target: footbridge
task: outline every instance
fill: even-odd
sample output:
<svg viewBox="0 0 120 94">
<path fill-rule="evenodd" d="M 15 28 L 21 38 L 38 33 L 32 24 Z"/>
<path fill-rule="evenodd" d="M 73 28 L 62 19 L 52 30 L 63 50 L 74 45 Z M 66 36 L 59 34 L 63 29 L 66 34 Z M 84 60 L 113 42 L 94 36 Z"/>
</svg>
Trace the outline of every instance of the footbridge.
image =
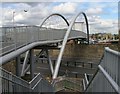
<svg viewBox="0 0 120 94">
<path fill-rule="evenodd" d="M 80 65 L 80 61 L 78 66 L 72 66 L 61 65 L 62 59 L 64 62 L 63 55 L 66 45 L 69 40 L 78 40 L 83 41 L 87 44 L 89 44 L 89 29 L 87 17 L 85 13 L 83 12 L 78 12 L 73 18 L 71 22 L 70 24 L 65 17 L 60 14 L 56 13 L 50 15 L 44 19 L 43 20 L 39 26 L 23 26 L 5 27 L 1 27 L 0 30 L 2 32 L 0 36 L 1 36 L 0 51 L 0 84 L 1 84 L 0 88 L 0 93 L 11 92 L 39 92 L 37 93 L 44 92 L 51 92 L 53 93 L 67 89 L 82 92 L 87 92 L 85 91 L 93 92 L 99 90 L 96 86 L 96 81 L 101 78 L 101 70 L 102 72 L 102 76 L 104 79 L 102 78 L 102 81 L 105 81 L 107 86 L 106 90 L 102 89 L 100 89 L 102 93 L 102 91 L 105 92 L 110 90 L 114 92 L 120 93 L 120 81 L 120 76 L 116 70 L 120 70 L 116 67 L 119 66 L 118 61 L 115 61 L 113 65 L 115 64 L 114 68 L 116 69 L 115 74 L 114 73 L 113 69 L 111 69 L 112 61 L 110 66 L 106 66 L 109 65 L 106 58 L 108 58 L 109 54 L 109 53 L 114 55 L 109 57 L 114 60 L 115 58 L 120 59 L 120 54 L 119 52 L 115 52 L 109 49 L 110 48 L 105 49 L 105 54 L 101 60 L 97 65 L 93 63 L 86 63 L 91 66 L 86 68 L 85 67 Z M 45 22 L 52 16 L 57 16 L 62 18 L 68 27 L 67 29 L 58 29 L 48 28 L 42 27 Z M 84 17 L 85 21 L 86 32 L 84 31 L 73 30 L 73 27 L 76 20 L 81 14 Z M 16 73 L 14 74 L 1 67 L 10 62 L 14 60 L 16 67 Z M 59 51 L 58 57 L 55 60 L 51 59 L 50 53 L 48 52 L 52 49 L 58 49 Z M 67 74 L 73 75 L 74 74 L 77 76 L 81 75 L 81 78 L 77 80 L 71 79 L 67 77 L 66 78 Z M 44 74 L 51 75 L 51 79 L 47 80 L 45 79 Z M 30 74 L 29 78 L 26 81 L 26 74 Z M 39 49 L 38 54 L 34 53 L 36 49 Z M 69 71 L 65 71 L 67 67 Z M 103 86 L 100 83 L 100 88 Z M 76 85 L 74 88 L 72 84 Z M 64 76 L 59 76 L 59 74 L 63 75 Z M 109 71 L 108 74 L 105 72 Z M 62 74 L 66 73 L 66 75 Z M 92 87 L 93 85 L 93 89 L 91 89 Z M 101 63 L 104 62 L 105 64 Z M 52 62 L 55 61 L 54 63 Z"/>
</svg>

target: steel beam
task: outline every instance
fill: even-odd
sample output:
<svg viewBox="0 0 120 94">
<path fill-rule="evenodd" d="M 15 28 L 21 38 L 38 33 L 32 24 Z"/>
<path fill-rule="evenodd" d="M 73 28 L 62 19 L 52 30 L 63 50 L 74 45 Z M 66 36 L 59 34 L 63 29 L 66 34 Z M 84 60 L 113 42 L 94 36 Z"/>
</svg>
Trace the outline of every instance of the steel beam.
<svg viewBox="0 0 120 94">
<path fill-rule="evenodd" d="M 20 76 L 20 71 L 21 73 L 20 64 L 21 64 L 20 59 L 20 55 L 16 57 L 16 74 L 19 78 Z"/>
<path fill-rule="evenodd" d="M 38 57 L 39 57 L 44 53 L 44 49 L 42 49 L 39 54 Z"/>
<path fill-rule="evenodd" d="M 119 94 L 120 94 L 120 87 L 119 86 L 113 79 L 104 69 L 101 65 L 98 65 L 98 66 L 100 70 L 106 78 L 107 80 L 111 85 L 115 91 Z"/>
<path fill-rule="evenodd" d="M 30 68 L 30 64 L 29 64 L 24 71 L 25 74 Z"/>
<path fill-rule="evenodd" d="M 0 66 L 2 66 L 2 64 L 5 64 L 16 57 L 25 52 L 28 50 L 29 50 L 39 45 L 43 45 L 47 44 L 60 42 L 62 40 L 55 40 L 51 41 L 45 41 L 35 42 L 21 48 L 6 55 L 0 57 L 0 61 L 3 61 L 1 62 L 0 62 Z"/>
<path fill-rule="evenodd" d="M 30 49 L 30 75 L 31 79 L 34 78 L 34 50 L 32 49 Z"/>
<path fill-rule="evenodd" d="M 64 52 L 65 46 L 67 42 L 69 36 L 73 26 L 78 16 L 81 14 L 84 16 L 86 23 L 87 31 L 88 35 L 89 35 L 89 31 L 87 18 L 84 12 L 81 12 L 76 15 L 75 16 L 71 22 L 70 26 L 69 26 L 68 30 L 67 30 L 62 43 L 62 48 L 61 46 L 60 52 L 58 56 L 58 57 L 55 68 L 53 76 L 53 80 L 54 79 L 57 77 L 60 65 L 62 57 Z M 89 36 L 88 37 L 88 44 L 89 42 Z"/>
</svg>

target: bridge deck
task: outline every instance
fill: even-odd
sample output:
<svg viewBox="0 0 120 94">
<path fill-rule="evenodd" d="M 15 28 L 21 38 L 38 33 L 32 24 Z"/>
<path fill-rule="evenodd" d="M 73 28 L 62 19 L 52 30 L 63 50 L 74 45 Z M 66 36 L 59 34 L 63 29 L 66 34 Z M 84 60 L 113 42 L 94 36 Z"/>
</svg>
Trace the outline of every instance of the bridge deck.
<svg viewBox="0 0 120 94">
<path fill-rule="evenodd" d="M 0 45 L 0 53 L 1 51 L 0 55 L 3 55 L 17 49 L 22 47 L 25 46 L 26 46 L 31 43 L 38 42 L 44 42 L 44 41 L 48 44 L 49 42 L 51 43 L 58 40 L 61 41 L 64 39 L 64 36 L 67 30 L 68 29 L 51 29 L 41 28 L 34 26 L 25 26 L 21 27 L 14 27 L 16 28 L 8 27 L 3 27 L 1 28 L 2 34 L 0 37 L 1 40 Z M 68 39 L 72 39 L 79 38 L 84 39 L 86 38 L 86 34 L 85 33 L 80 31 L 72 30 L 72 32 L 70 34 Z M 48 42 L 46 42 L 47 40 Z"/>
</svg>

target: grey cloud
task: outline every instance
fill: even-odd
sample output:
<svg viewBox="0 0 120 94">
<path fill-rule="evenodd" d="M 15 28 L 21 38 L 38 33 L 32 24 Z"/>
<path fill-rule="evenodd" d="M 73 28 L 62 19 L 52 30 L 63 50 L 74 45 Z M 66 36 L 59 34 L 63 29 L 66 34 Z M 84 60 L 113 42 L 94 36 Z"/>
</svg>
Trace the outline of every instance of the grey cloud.
<svg viewBox="0 0 120 94">
<path fill-rule="evenodd" d="M 47 5 L 51 4 L 51 2 L 23 2 L 33 7 L 38 6 L 36 5 L 43 4 L 45 6 L 49 6 Z"/>
</svg>

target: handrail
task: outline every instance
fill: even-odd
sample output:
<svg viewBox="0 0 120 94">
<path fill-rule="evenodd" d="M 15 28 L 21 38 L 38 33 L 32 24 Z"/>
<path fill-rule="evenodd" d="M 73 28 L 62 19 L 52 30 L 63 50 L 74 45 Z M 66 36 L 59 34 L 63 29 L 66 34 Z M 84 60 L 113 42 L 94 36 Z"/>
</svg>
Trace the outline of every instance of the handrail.
<svg viewBox="0 0 120 94">
<path fill-rule="evenodd" d="M 80 14 L 83 14 L 84 17 L 86 22 L 87 32 L 88 41 L 89 41 L 89 34 L 88 21 L 85 13 L 84 12 L 80 12 L 76 15 L 75 16 L 72 21 L 68 29 L 67 30 L 62 43 L 62 47 L 61 47 L 60 51 L 56 64 L 53 76 L 53 80 L 54 79 L 57 77 L 60 65 L 63 54 L 65 47 L 65 46 L 67 42 L 67 40 L 69 36 L 73 26 L 77 18 Z M 89 43 L 90 42 L 88 42 L 88 43 Z"/>
<path fill-rule="evenodd" d="M 32 48 L 39 45 L 43 45 L 49 43 L 56 43 L 62 41 L 60 40 L 55 40 L 57 41 L 53 40 L 55 41 L 48 41 L 36 42 L 32 43 L 17 50 L 15 51 L 17 52 L 12 52 L 4 56 L 0 57 L 0 61 L 1 61 L 3 62 L 0 62 L 0 66 L 2 66 L 2 64 L 4 64 L 17 56 Z"/>
<path fill-rule="evenodd" d="M 98 66 L 100 70 L 109 82 L 114 89 L 118 94 L 120 94 L 120 88 L 117 84 L 111 77 L 104 69 L 100 64 L 99 66 Z"/>
<path fill-rule="evenodd" d="M 86 92 L 88 88 L 92 82 L 93 80 L 96 76 L 96 75 L 99 71 L 100 70 L 109 82 L 114 89 L 118 94 L 120 94 L 120 88 L 116 83 L 110 76 L 103 68 L 101 65 L 99 65 L 97 70 L 93 77 L 84 91 Z"/>
<path fill-rule="evenodd" d="M 30 87 L 25 86 L 20 83 L 18 83 L 14 81 L 12 81 L 12 80 L 2 76 L 0 76 L 2 78 L 10 81 L 11 82 L 21 86 L 26 88 L 31 89 Z"/>
<path fill-rule="evenodd" d="M 27 88 L 25 89 L 30 91 L 31 89 L 31 91 L 35 89 L 41 81 L 43 79 L 45 83 L 49 82 L 44 79 L 43 78 L 39 72 L 30 82 L 28 82 L 18 77 L 4 69 L 0 67 L 0 71 L 2 72 L 0 76 L 0 78 L 1 78 L 8 81 L 9 82 L 14 83 L 16 85 L 20 86 L 24 88 Z M 5 74 L 9 75 L 7 76 L 3 74 Z M 9 77 L 10 75 L 10 79 Z M 15 79 L 17 80 L 14 80 Z M 19 83 L 19 81 L 20 81 L 20 82 Z M 52 85 L 51 86 L 52 88 Z M 23 90 L 23 92 L 24 92 L 24 91 Z"/>
<path fill-rule="evenodd" d="M 83 91 L 86 91 L 92 82 L 96 75 L 99 71 L 99 68 L 97 68 L 97 69 L 91 80 L 89 81 L 88 85 L 87 85 L 85 90 Z M 104 54 L 103 54 L 101 59 L 99 63 L 100 64 L 104 57 Z"/>
<path fill-rule="evenodd" d="M 120 87 L 118 85 L 108 73 L 102 66 L 102 64 L 101 66 L 99 63 L 98 68 L 92 79 L 91 79 L 89 83 L 84 91 L 88 91 L 87 90 L 92 83 L 94 79 L 95 78 L 97 73 L 100 72 L 102 73 L 111 86 L 115 91 L 116 92 L 119 94 L 120 94 Z M 105 47 L 105 51 L 106 51 L 118 56 L 120 55 L 120 52 L 115 51 L 107 47 Z M 103 55 L 101 61 L 99 62 L 102 63 L 103 58 L 106 58 L 104 57 L 103 56 L 105 55 Z"/>
<path fill-rule="evenodd" d="M 11 75 L 19 79 L 20 80 L 25 81 L 23 82 L 28 83 L 27 81 L 23 80 L 23 79 L 18 77 L 18 76 L 15 75 L 10 72 L 9 72 L 6 70 L 0 67 L 0 71 L 1 70 L 9 74 L 10 75 Z"/>
<path fill-rule="evenodd" d="M 120 56 L 120 52 L 113 50 L 108 47 L 105 47 L 105 50 L 116 55 Z"/>
<path fill-rule="evenodd" d="M 40 78 L 38 82 L 33 86 L 35 87 L 32 87 L 32 90 L 34 90 L 37 85 L 41 82 L 42 78 Z"/>
<path fill-rule="evenodd" d="M 33 82 L 38 76 L 39 78 L 40 73 L 38 73 L 29 83 L 29 84 Z"/>
</svg>

